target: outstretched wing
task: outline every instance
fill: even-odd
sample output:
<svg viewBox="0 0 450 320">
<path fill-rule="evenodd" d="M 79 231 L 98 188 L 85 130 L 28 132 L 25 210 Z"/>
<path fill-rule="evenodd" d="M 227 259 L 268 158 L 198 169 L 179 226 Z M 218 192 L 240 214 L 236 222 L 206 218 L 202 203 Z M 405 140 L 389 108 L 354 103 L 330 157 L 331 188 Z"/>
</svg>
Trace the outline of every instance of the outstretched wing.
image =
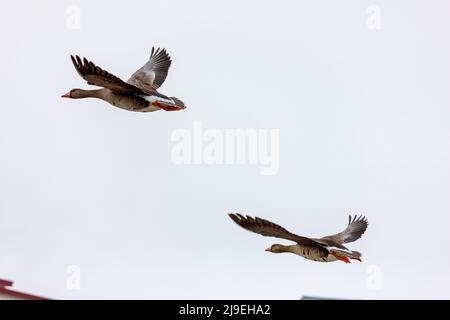
<svg viewBox="0 0 450 320">
<path fill-rule="evenodd" d="M 79 75 L 88 82 L 88 84 L 94 85 L 106 88 L 111 90 L 116 93 L 125 94 L 145 94 L 142 90 L 130 84 L 126 83 L 119 78 L 113 75 L 97 66 L 93 63 L 85 58 L 81 59 L 77 54 L 75 57 L 71 55 L 72 61 Z"/>
<path fill-rule="evenodd" d="M 347 228 L 343 231 L 337 234 L 324 237 L 317 240 L 328 242 L 326 243 L 341 245 L 344 243 L 352 242 L 360 238 L 366 230 L 368 226 L 368 220 L 363 216 L 356 216 L 356 214 L 353 218 L 350 214 Z"/>
<path fill-rule="evenodd" d="M 160 48 L 156 49 L 153 46 L 151 53 L 151 55 L 147 63 L 141 68 L 135 72 L 127 82 L 128 83 L 140 88 L 145 91 L 153 91 L 157 89 L 162 85 L 166 78 L 168 73 L 169 68 L 171 64 L 171 59 L 165 49 L 160 50 Z"/>
<path fill-rule="evenodd" d="M 311 239 L 293 234 L 284 228 L 274 223 L 264 219 L 257 217 L 253 218 L 249 216 L 244 216 L 237 213 L 235 214 L 231 213 L 229 215 L 232 220 L 237 224 L 247 230 L 266 236 L 275 237 L 284 239 L 296 242 L 303 245 L 317 245 L 320 244 Z"/>
</svg>

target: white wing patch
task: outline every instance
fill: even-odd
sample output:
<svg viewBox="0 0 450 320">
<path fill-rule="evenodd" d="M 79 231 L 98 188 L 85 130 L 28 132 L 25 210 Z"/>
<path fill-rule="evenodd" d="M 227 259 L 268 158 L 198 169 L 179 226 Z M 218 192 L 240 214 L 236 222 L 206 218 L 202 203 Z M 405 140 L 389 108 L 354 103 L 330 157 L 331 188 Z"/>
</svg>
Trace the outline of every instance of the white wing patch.
<svg viewBox="0 0 450 320">
<path fill-rule="evenodd" d="M 352 254 L 352 251 L 347 249 L 339 248 L 331 246 L 326 246 L 328 247 L 324 247 L 331 252 L 343 252 L 348 254 Z"/>
<path fill-rule="evenodd" d="M 176 105 L 174 101 L 171 99 L 165 99 L 160 97 L 154 96 L 142 95 L 141 97 L 147 101 L 151 103 L 150 104 L 154 102 L 159 102 L 165 104 L 173 105 L 174 106 Z"/>
</svg>

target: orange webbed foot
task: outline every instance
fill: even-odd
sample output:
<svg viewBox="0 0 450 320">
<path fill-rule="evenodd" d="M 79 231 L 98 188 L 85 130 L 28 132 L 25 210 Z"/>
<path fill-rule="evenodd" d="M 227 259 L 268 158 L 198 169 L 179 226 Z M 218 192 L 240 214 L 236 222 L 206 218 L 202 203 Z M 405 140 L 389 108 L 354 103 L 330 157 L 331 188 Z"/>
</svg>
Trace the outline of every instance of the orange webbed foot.
<svg viewBox="0 0 450 320">
<path fill-rule="evenodd" d="M 344 262 L 345 263 L 351 263 L 349 259 L 349 258 L 337 255 L 338 254 L 332 253 L 331 253 L 335 258 L 339 260 Z"/>
<path fill-rule="evenodd" d="M 158 107 L 166 111 L 177 111 L 185 109 L 185 107 L 178 106 L 174 105 L 174 106 L 164 104 L 157 101 L 153 102 L 152 101 L 152 106 Z"/>
</svg>

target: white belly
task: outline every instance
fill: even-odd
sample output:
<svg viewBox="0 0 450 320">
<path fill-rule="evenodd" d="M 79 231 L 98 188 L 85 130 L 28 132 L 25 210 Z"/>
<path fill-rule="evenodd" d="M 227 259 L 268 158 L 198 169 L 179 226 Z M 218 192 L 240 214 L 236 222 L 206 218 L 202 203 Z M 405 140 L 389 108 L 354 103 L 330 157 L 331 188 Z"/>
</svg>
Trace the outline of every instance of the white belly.
<svg viewBox="0 0 450 320">
<path fill-rule="evenodd" d="M 140 96 L 143 98 L 147 101 L 149 102 L 149 106 L 146 108 L 139 111 L 146 112 L 151 112 L 160 110 L 162 109 L 158 107 L 151 104 L 154 102 L 158 102 L 166 105 L 170 105 L 172 106 L 176 104 L 171 100 L 165 99 L 155 96 Z"/>
<path fill-rule="evenodd" d="M 142 109 L 138 111 L 145 112 L 152 112 L 156 111 L 161 110 L 161 108 L 153 106 L 150 103 L 149 106 L 143 109 Z"/>
</svg>

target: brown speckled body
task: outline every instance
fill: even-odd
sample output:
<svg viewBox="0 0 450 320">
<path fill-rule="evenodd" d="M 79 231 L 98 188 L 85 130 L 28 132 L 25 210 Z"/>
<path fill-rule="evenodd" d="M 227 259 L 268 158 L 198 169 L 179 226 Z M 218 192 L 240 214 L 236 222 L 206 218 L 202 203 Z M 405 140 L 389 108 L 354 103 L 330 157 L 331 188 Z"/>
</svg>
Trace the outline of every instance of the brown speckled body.
<svg viewBox="0 0 450 320">
<path fill-rule="evenodd" d="M 316 246 L 304 246 L 297 244 L 296 245 L 286 246 L 287 247 L 287 251 L 285 252 L 290 252 L 298 255 L 310 260 L 322 262 L 330 262 L 338 260 L 334 256 L 329 254 L 328 250 L 325 250 L 327 249 Z"/>
<path fill-rule="evenodd" d="M 74 89 L 71 94 L 73 98 L 97 98 L 105 101 L 116 107 L 127 110 L 131 111 L 144 112 L 149 112 L 153 111 L 160 110 L 160 108 L 152 106 L 151 103 L 141 96 L 135 95 L 116 93 L 108 89 L 86 90 L 78 89 Z"/>
</svg>

